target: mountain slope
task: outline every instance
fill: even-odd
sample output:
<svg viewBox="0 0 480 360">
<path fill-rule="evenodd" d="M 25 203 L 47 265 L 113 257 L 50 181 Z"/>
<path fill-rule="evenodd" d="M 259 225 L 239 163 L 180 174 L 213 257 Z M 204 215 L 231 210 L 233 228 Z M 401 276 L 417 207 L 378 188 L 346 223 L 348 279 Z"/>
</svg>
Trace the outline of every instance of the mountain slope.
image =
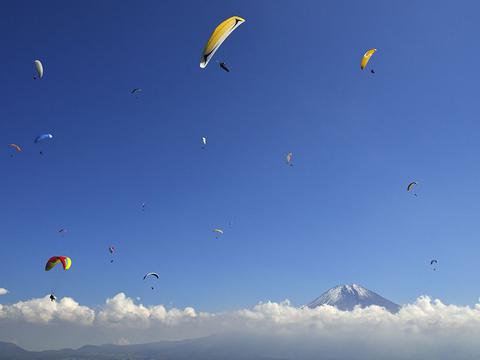
<svg viewBox="0 0 480 360">
<path fill-rule="evenodd" d="M 387 299 L 384 298 L 376 293 L 356 284 L 349 285 L 343 285 L 332 288 L 305 306 L 311 308 L 315 308 L 322 305 L 329 305 L 337 307 L 339 310 L 348 311 L 353 310 L 355 306 L 366 307 L 371 305 L 375 305 L 383 307 L 390 312 L 395 313 L 399 311 L 400 306 Z"/>
</svg>

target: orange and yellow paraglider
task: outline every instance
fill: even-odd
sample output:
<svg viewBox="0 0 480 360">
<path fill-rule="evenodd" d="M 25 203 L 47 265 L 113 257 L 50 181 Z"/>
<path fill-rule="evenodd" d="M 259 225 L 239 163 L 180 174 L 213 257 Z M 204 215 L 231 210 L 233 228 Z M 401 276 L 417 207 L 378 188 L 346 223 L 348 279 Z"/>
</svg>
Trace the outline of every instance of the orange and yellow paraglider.
<svg viewBox="0 0 480 360">
<path fill-rule="evenodd" d="M 50 270 L 58 264 L 61 263 L 63 267 L 64 271 L 70 269 L 72 263 L 70 258 L 66 256 L 52 256 L 47 262 L 45 266 L 45 271 L 49 271 Z"/>
<path fill-rule="evenodd" d="M 370 59 L 377 50 L 376 48 L 369 49 L 371 50 L 366 51 L 362 58 L 361 63 L 360 65 L 362 70 L 366 67 Z"/>
<path fill-rule="evenodd" d="M 210 60 L 218 49 L 226 39 L 230 36 L 233 31 L 246 20 L 238 16 L 232 16 L 221 23 L 217 26 L 210 36 L 206 44 L 201 57 L 200 64 L 200 68 L 205 68 Z"/>
</svg>

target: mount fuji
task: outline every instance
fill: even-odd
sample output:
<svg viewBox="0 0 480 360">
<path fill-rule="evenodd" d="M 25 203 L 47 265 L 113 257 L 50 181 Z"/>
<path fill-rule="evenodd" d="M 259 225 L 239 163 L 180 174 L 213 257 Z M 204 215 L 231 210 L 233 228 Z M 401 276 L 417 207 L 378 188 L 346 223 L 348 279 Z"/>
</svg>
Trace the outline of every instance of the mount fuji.
<svg viewBox="0 0 480 360">
<path fill-rule="evenodd" d="M 352 284 L 350 285 L 341 285 L 330 289 L 314 300 L 305 306 L 309 308 L 315 308 L 322 305 L 329 305 L 334 306 L 343 311 L 349 311 L 353 310 L 355 306 L 359 306 L 362 308 L 372 305 L 383 307 L 394 314 L 400 310 L 400 306 L 368 289 L 356 284 Z"/>
</svg>

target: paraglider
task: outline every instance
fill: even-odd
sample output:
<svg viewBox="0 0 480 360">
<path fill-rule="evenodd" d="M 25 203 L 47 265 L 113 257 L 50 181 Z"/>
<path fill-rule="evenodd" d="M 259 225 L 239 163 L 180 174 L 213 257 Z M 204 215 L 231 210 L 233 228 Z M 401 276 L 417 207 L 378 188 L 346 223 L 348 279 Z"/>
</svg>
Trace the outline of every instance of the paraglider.
<svg viewBox="0 0 480 360">
<path fill-rule="evenodd" d="M 42 141 L 44 141 L 48 139 L 52 139 L 54 135 L 47 133 L 39 135 L 35 138 L 34 143 L 38 143 Z M 44 154 L 42 153 L 44 152 L 40 151 L 40 155 Z"/>
<path fill-rule="evenodd" d="M 49 271 L 56 266 L 56 265 L 61 263 L 64 270 L 69 270 L 71 266 L 71 262 L 72 263 L 70 258 L 66 256 L 52 256 L 47 262 L 45 266 L 45 271 Z"/>
<path fill-rule="evenodd" d="M 138 94 L 143 91 L 142 90 L 141 88 L 135 88 L 131 90 L 130 93 L 134 95 L 137 94 Z"/>
<path fill-rule="evenodd" d="M 67 233 L 67 229 L 63 228 L 62 228 L 58 230 L 58 233 L 63 234 Z"/>
<path fill-rule="evenodd" d="M 210 36 L 206 44 L 201 57 L 200 64 L 200 68 L 205 68 L 210 60 L 218 49 L 230 34 L 239 26 L 246 20 L 242 18 L 237 16 L 232 16 L 221 23 L 217 26 Z"/>
<path fill-rule="evenodd" d="M 227 66 L 225 62 L 218 62 L 220 68 L 227 72 L 230 72 L 230 70 Z"/>
<path fill-rule="evenodd" d="M 150 272 L 146 274 L 145 274 L 143 278 L 143 280 L 145 280 L 150 277 L 156 277 L 154 278 L 159 279 L 159 275 L 155 272 Z M 154 288 L 152 285 L 151 287 L 152 291 Z"/>
<path fill-rule="evenodd" d="M 293 166 L 293 153 L 291 152 L 289 152 L 286 157 L 286 164 L 290 166 Z"/>
<path fill-rule="evenodd" d="M 50 297 L 51 302 L 57 301 L 56 300 L 56 298 L 54 294 L 52 294 L 54 293 L 50 294 L 49 299 Z"/>
<path fill-rule="evenodd" d="M 155 272 L 150 272 L 146 274 L 145 274 L 143 278 L 145 281 L 148 277 L 152 276 L 157 278 L 158 279 L 159 279 L 159 275 Z"/>
<path fill-rule="evenodd" d="M 430 265 L 433 266 L 433 270 L 436 271 L 438 262 L 436 259 L 432 259 L 434 260 L 431 260 Z"/>
<path fill-rule="evenodd" d="M 416 181 L 412 181 L 414 182 L 409 183 L 407 187 L 407 192 L 409 192 L 413 190 L 416 186 L 418 183 Z M 412 194 L 416 197 L 417 197 L 417 194 L 415 193 Z"/>
<path fill-rule="evenodd" d="M 8 146 L 16 150 L 16 152 L 21 152 L 22 150 L 20 146 L 16 144 L 12 143 L 10 144 L 8 144 Z M 13 153 L 12 155 L 11 153 L 10 157 L 14 157 Z"/>
<path fill-rule="evenodd" d="M 373 48 L 367 51 L 366 51 L 362 58 L 361 63 L 360 65 L 362 70 L 364 70 L 370 60 L 370 59 L 377 50 L 378 49 Z M 375 73 L 373 70 L 370 72 Z"/>
<path fill-rule="evenodd" d="M 207 139 L 206 137 L 202 137 L 202 149 L 205 149 L 207 143 Z"/>
<path fill-rule="evenodd" d="M 213 231 L 216 235 L 215 236 L 217 240 L 222 234 L 223 236 L 224 232 L 222 229 L 216 228 L 214 229 L 213 230 Z"/>
<path fill-rule="evenodd" d="M 19 145 L 12 143 L 7 146 L 9 146 L 13 148 L 18 152 L 21 152 L 22 150 L 22 149 Z"/>
<path fill-rule="evenodd" d="M 34 63 L 36 70 L 38 78 L 40 79 L 43 77 L 44 69 L 43 71 L 43 66 L 40 60 L 35 60 Z M 32 78 L 37 79 L 37 77 L 35 76 Z"/>
<path fill-rule="evenodd" d="M 108 249 L 110 253 L 112 256 L 113 257 L 113 255 L 115 252 L 115 248 L 112 244 Z M 113 263 L 114 262 L 113 258 L 110 260 L 110 263 Z"/>
<path fill-rule="evenodd" d="M 52 139 L 54 135 L 47 133 L 39 135 L 35 138 L 34 143 L 39 143 L 37 142 L 43 141 L 47 139 Z"/>
<path fill-rule="evenodd" d="M 141 205 L 142 209 L 142 211 L 145 211 L 145 205 L 147 205 L 143 202 Z"/>
</svg>

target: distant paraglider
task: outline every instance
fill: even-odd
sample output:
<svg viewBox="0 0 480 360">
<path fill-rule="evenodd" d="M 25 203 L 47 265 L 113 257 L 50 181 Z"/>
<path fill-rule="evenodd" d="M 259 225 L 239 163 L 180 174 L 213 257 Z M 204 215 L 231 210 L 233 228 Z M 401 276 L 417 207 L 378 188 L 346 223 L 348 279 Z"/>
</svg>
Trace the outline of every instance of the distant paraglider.
<svg viewBox="0 0 480 360">
<path fill-rule="evenodd" d="M 22 150 L 22 149 L 19 145 L 12 143 L 7 146 L 9 146 L 13 148 L 18 152 L 21 152 Z"/>
<path fill-rule="evenodd" d="M 246 20 L 242 18 L 237 16 L 232 16 L 221 23 L 217 26 L 210 36 L 206 44 L 201 57 L 200 64 L 200 68 L 206 68 L 209 62 L 215 53 L 225 40 L 230 36 L 233 31 Z"/>
<path fill-rule="evenodd" d="M 50 294 L 49 299 L 50 297 L 51 302 L 55 302 L 56 300 L 56 298 L 54 294 L 52 294 L 54 293 Z"/>
<path fill-rule="evenodd" d="M 39 143 L 37 142 L 43 141 L 47 139 L 52 139 L 53 137 L 53 135 L 49 133 L 44 133 L 46 134 L 42 134 L 38 136 L 34 139 L 34 143 Z"/>
<path fill-rule="evenodd" d="M 112 260 L 111 258 L 110 263 L 113 263 L 114 262 L 113 258 L 113 254 L 114 254 L 116 250 L 114 246 L 112 245 L 110 245 L 108 249 L 110 254 L 112 255 Z"/>
<path fill-rule="evenodd" d="M 414 181 L 410 183 L 409 183 L 407 187 L 407 192 L 410 192 L 417 186 L 418 182 Z M 417 196 L 416 192 L 413 192 L 413 194 L 416 198 Z"/>
<path fill-rule="evenodd" d="M 8 144 L 8 146 L 14 149 L 15 149 L 16 152 L 21 152 L 22 150 L 22 149 L 19 145 L 12 143 L 10 144 Z M 10 157 L 12 157 L 15 155 L 11 154 Z"/>
<path fill-rule="evenodd" d="M 42 62 L 39 60 L 35 60 L 34 63 L 37 74 L 38 75 L 33 77 L 34 79 L 38 79 L 36 78 L 40 79 L 44 77 L 43 76 L 44 71 Z"/>
<path fill-rule="evenodd" d="M 206 149 L 205 148 L 207 144 L 207 139 L 206 137 L 202 137 L 202 149 Z"/>
<path fill-rule="evenodd" d="M 53 268 L 58 264 L 62 264 L 63 269 L 65 270 L 69 270 L 71 266 L 71 262 L 72 263 L 70 258 L 66 256 L 52 256 L 47 262 L 45 266 L 45 271 L 49 271 Z"/>
<path fill-rule="evenodd" d="M 362 70 L 364 70 L 370 60 L 370 59 L 377 50 L 378 49 L 373 48 L 365 52 L 365 53 L 362 58 L 361 63 L 360 65 Z M 371 72 L 373 74 L 376 72 L 372 69 Z"/>
<path fill-rule="evenodd" d="M 230 72 L 230 70 L 226 64 L 225 62 L 218 62 L 220 68 L 224 70 L 226 72 Z"/>
<path fill-rule="evenodd" d="M 430 265 L 432 266 L 434 271 L 438 270 L 437 269 L 438 261 L 435 259 L 434 259 L 430 261 Z"/>
<path fill-rule="evenodd" d="M 35 138 L 34 143 L 38 143 L 44 141 L 48 139 L 52 139 L 54 135 L 47 133 L 39 135 Z M 44 154 L 42 153 L 44 152 L 40 151 L 40 155 Z"/>
<path fill-rule="evenodd" d="M 63 228 L 62 228 L 58 230 L 58 233 L 62 235 L 66 234 L 67 233 L 67 229 Z"/>
<path fill-rule="evenodd" d="M 150 272 L 146 274 L 145 274 L 143 278 L 143 280 L 145 280 L 150 277 L 156 277 L 154 278 L 159 279 L 159 275 L 155 272 Z M 152 285 L 151 287 L 152 291 L 154 288 Z"/>
<path fill-rule="evenodd" d="M 286 164 L 290 166 L 293 166 L 293 153 L 291 152 L 289 152 L 286 157 Z"/>
<path fill-rule="evenodd" d="M 215 232 L 215 238 L 217 239 L 224 234 L 224 231 L 222 229 L 216 228 L 214 229 L 213 230 L 214 234 Z"/>
<path fill-rule="evenodd" d="M 143 91 L 141 88 L 135 88 L 133 89 L 129 92 L 133 95 L 137 95 Z"/>
</svg>

